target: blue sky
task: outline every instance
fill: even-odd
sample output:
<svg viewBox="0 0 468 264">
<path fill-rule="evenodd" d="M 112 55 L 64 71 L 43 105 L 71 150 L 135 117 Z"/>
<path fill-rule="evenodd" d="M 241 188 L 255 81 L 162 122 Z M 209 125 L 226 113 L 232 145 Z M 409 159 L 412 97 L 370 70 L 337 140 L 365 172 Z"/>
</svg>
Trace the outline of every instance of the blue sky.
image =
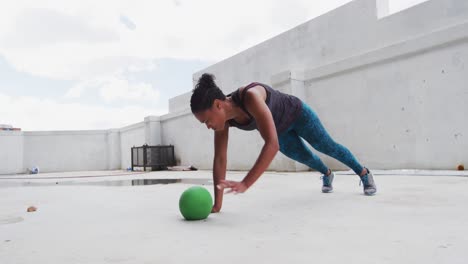
<svg viewBox="0 0 468 264">
<path fill-rule="evenodd" d="M 239 1 L 201 0 L 196 1 L 180 0 L 123 0 L 117 1 L 63 0 L 22 1 L 3 2 L 0 11 L 0 124 L 8 124 L 27 130 L 73 130 L 117 128 L 142 121 L 145 116 L 167 114 L 169 98 L 190 91 L 192 87 L 192 74 L 202 69 L 350 1 L 346 0 L 297 0 L 283 1 L 275 0 Z M 394 12 L 425 0 L 390 0 L 390 10 Z"/>
</svg>

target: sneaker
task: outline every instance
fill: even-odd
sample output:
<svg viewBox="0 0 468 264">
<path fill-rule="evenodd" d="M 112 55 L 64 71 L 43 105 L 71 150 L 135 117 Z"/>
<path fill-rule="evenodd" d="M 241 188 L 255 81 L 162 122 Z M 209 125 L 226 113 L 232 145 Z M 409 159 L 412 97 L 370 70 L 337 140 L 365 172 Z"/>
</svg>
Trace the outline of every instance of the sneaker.
<svg viewBox="0 0 468 264">
<path fill-rule="evenodd" d="M 322 191 L 324 193 L 329 193 L 333 192 L 333 188 L 332 183 L 334 178 L 334 174 L 332 171 L 328 176 L 324 175 L 321 178 L 323 182 Z"/>
<path fill-rule="evenodd" d="M 361 178 L 360 184 L 363 183 L 363 186 L 364 194 L 368 196 L 371 196 L 375 194 L 377 190 L 375 182 L 373 176 L 373 174 L 366 168 L 368 172 L 367 174 L 359 178 Z"/>
</svg>

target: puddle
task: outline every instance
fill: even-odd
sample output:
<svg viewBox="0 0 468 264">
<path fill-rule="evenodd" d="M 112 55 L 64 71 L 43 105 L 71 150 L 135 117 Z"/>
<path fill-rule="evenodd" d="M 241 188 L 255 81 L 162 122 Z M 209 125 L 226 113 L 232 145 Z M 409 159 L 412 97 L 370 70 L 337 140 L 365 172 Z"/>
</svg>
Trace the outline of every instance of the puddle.
<svg viewBox="0 0 468 264">
<path fill-rule="evenodd" d="M 11 224 L 22 222 L 24 219 L 22 217 L 8 216 L 0 216 L 0 225 Z"/>
<path fill-rule="evenodd" d="M 3 182 L 0 187 L 10 187 L 33 186 L 55 186 L 59 185 L 62 186 L 93 186 L 133 186 L 154 185 L 163 184 L 163 185 L 180 183 L 184 184 L 207 185 L 212 185 L 212 179 L 195 179 L 191 178 L 185 179 L 178 178 L 180 179 L 140 179 L 118 180 L 96 181 L 73 181 L 41 182 L 32 181 L 22 182 Z"/>
</svg>

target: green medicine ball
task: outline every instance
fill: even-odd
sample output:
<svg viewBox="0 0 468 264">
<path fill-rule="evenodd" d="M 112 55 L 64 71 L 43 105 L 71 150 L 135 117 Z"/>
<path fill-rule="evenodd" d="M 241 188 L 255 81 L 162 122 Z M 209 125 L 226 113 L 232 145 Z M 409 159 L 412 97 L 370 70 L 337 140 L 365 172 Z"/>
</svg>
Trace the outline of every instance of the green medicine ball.
<svg viewBox="0 0 468 264">
<path fill-rule="evenodd" d="M 206 219 L 210 214 L 212 209 L 213 203 L 212 197 L 209 191 L 203 187 L 199 186 L 193 186 L 184 191 L 181 196 L 179 200 L 179 208 L 182 215 L 186 220 L 199 220 Z"/>
</svg>

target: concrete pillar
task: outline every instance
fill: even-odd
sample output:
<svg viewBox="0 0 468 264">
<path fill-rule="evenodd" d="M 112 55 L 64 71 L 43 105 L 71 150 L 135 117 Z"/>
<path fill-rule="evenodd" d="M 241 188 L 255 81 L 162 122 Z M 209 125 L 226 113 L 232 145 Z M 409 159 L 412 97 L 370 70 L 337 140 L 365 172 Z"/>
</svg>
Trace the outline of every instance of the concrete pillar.
<svg viewBox="0 0 468 264">
<path fill-rule="evenodd" d="M 391 0 L 376 0 L 376 6 L 377 18 L 381 18 L 389 15 L 390 11 L 389 10 L 389 1 Z"/>
<path fill-rule="evenodd" d="M 273 88 L 282 92 L 293 95 L 301 99 L 305 99 L 305 84 L 303 76 L 303 72 L 285 71 L 271 77 L 271 84 Z M 310 169 L 307 166 L 293 160 L 279 153 L 275 159 L 275 163 L 269 168 L 272 169 L 284 171 L 306 171 Z"/>
<path fill-rule="evenodd" d="M 107 169 L 112 170 L 121 169 L 121 146 L 120 133 L 119 129 L 111 129 L 107 131 Z"/>
<path fill-rule="evenodd" d="M 144 120 L 145 124 L 145 143 L 149 145 L 161 145 L 163 141 L 162 140 L 161 126 L 160 117 L 156 116 L 148 116 L 147 118 L 146 116 Z"/>
</svg>

